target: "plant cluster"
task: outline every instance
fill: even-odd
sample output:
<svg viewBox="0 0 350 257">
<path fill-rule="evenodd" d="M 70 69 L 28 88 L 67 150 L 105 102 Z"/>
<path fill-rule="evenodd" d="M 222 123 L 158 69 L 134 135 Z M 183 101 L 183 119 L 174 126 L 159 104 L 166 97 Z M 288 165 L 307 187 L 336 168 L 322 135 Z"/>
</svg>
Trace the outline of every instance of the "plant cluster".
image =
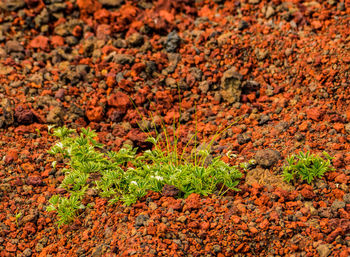
<svg viewBox="0 0 350 257">
<path fill-rule="evenodd" d="M 302 181 L 306 180 L 309 185 L 315 178 L 321 178 L 324 174 L 324 173 L 334 169 L 331 165 L 331 161 L 333 158 L 327 153 L 323 151 L 324 158 L 318 155 L 310 154 L 310 152 L 305 153 L 301 152 L 297 155 L 292 155 L 287 158 L 287 164 L 283 168 L 283 172 L 284 180 L 288 182 L 296 180 L 298 177 Z"/>
<path fill-rule="evenodd" d="M 151 191 L 160 192 L 165 185 L 175 186 L 185 198 L 192 193 L 207 195 L 216 192 L 223 194 L 228 190 L 237 190 L 237 185 L 242 175 L 236 166 L 232 166 L 220 160 L 220 156 L 212 159 L 211 163 L 204 165 L 209 153 L 208 149 L 192 152 L 190 156 L 179 155 L 176 148 L 176 142 L 172 152 L 169 147 L 170 143 L 167 138 L 168 151 L 161 149 L 160 138 L 149 137 L 147 141 L 151 142 L 154 146 L 152 150 L 147 150 L 137 155 L 137 149 L 130 146 L 121 149 L 117 152 L 111 151 L 104 153 L 100 150 L 104 147 L 96 141 L 96 133 L 89 129 L 82 128 L 81 133 L 77 134 L 75 130 L 62 127 L 54 130 L 53 134 L 61 140 L 48 151 L 54 155 L 60 154 L 69 160 L 69 169 L 63 169 L 65 177 L 61 185 L 69 193 L 67 197 L 55 195 L 49 200 L 50 204 L 47 208 L 48 211 L 57 211 L 59 218 L 58 224 L 62 225 L 73 221 L 79 210 L 86 207 L 81 203 L 88 189 L 92 188 L 98 192 L 100 196 L 108 198 L 111 204 L 121 201 L 127 205 L 131 205 Z"/>
</svg>

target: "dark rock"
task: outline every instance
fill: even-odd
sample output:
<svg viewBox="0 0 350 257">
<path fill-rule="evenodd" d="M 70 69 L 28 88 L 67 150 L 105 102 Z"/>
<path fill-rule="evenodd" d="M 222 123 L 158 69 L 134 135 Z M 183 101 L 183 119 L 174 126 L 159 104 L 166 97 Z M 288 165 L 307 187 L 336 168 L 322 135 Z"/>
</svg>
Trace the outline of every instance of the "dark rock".
<svg viewBox="0 0 350 257">
<path fill-rule="evenodd" d="M 138 227 L 147 225 L 147 221 L 149 220 L 149 216 L 146 214 L 147 215 L 140 214 L 140 215 L 136 217 L 135 222 L 135 227 Z"/>
<path fill-rule="evenodd" d="M 245 144 L 251 141 L 251 140 L 250 136 L 245 133 L 241 133 L 243 134 L 238 134 L 237 137 L 237 142 L 241 145 Z"/>
<path fill-rule="evenodd" d="M 32 124 L 34 121 L 35 116 L 34 116 L 33 112 L 29 109 L 27 109 L 22 106 L 17 106 L 19 107 L 16 107 L 14 116 L 19 124 Z"/>
<path fill-rule="evenodd" d="M 262 114 L 259 119 L 258 123 L 260 126 L 266 124 L 269 120 L 270 122 L 270 117 L 268 115 Z"/>
<path fill-rule="evenodd" d="M 265 149 L 267 150 L 261 150 L 257 151 L 256 156 L 255 154 L 255 159 L 259 165 L 265 168 L 268 168 L 275 164 L 277 161 L 281 159 L 281 156 L 279 152 L 275 150 L 269 149 Z"/>
<path fill-rule="evenodd" d="M 138 33 L 135 33 L 133 34 L 127 38 L 127 42 L 129 45 L 129 46 L 133 47 L 137 47 L 143 44 L 144 40 L 144 39 L 142 35 Z"/>
<path fill-rule="evenodd" d="M 166 186 L 165 184 L 162 190 L 162 196 L 167 197 L 174 197 L 178 196 L 178 195 L 180 191 L 175 186 L 166 184 Z"/>
<path fill-rule="evenodd" d="M 249 23 L 243 20 L 240 20 L 238 27 L 239 30 L 243 30 L 249 27 Z"/>
<path fill-rule="evenodd" d="M 90 67 L 89 65 L 81 64 L 76 66 L 76 71 L 81 77 L 82 78 L 86 76 L 90 71 Z"/>
<path fill-rule="evenodd" d="M 176 51 L 180 45 L 181 41 L 181 39 L 177 33 L 176 31 L 173 31 L 168 34 L 167 39 L 165 44 L 165 48 L 167 52 L 176 52 Z"/>
</svg>

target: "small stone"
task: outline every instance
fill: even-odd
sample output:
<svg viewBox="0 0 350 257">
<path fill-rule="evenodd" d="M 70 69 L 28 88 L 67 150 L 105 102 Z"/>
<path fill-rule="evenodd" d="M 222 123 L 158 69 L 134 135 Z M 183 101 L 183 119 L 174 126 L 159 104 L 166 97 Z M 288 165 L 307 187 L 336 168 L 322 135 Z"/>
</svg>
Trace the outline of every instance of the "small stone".
<svg viewBox="0 0 350 257">
<path fill-rule="evenodd" d="M 291 48 L 287 48 L 285 51 L 285 55 L 288 57 L 293 53 L 293 49 Z"/>
<path fill-rule="evenodd" d="M 316 195 L 313 191 L 309 189 L 304 187 L 300 192 L 301 194 L 304 198 L 309 200 L 310 198 L 310 200 L 314 198 Z"/>
<path fill-rule="evenodd" d="M 237 136 L 237 140 L 238 144 L 242 145 L 247 143 L 251 141 L 251 137 L 245 133 L 241 133 L 243 134 L 238 134 Z"/>
<path fill-rule="evenodd" d="M 49 112 L 46 117 L 47 122 L 53 124 L 61 124 L 63 121 L 64 112 L 62 108 L 58 106 L 54 106 L 52 107 L 51 107 Z"/>
<path fill-rule="evenodd" d="M 148 215 L 140 214 L 140 215 L 136 217 L 135 222 L 135 227 L 145 226 L 146 225 L 148 220 L 149 220 L 149 216 Z"/>
<path fill-rule="evenodd" d="M 255 154 L 255 159 L 259 165 L 265 168 L 268 168 L 275 164 L 277 161 L 281 159 L 281 156 L 279 152 L 275 150 L 269 149 L 265 149 L 267 150 L 261 150 L 257 151 L 256 156 Z"/>
<path fill-rule="evenodd" d="M 13 149 L 9 151 L 8 152 L 4 159 L 5 164 L 9 164 L 17 160 L 18 158 L 18 154 L 17 150 Z"/>
<path fill-rule="evenodd" d="M 61 100 L 63 100 L 65 95 L 65 89 L 62 89 L 62 88 L 58 90 L 55 94 L 55 98 L 57 98 Z"/>
<path fill-rule="evenodd" d="M 173 31 L 169 33 L 166 40 L 165 47 L 166 51 L 170 53 L 172 52 L 176 52 L 181 42 L 181 38 L 179 36 L 176 31 Z"/>
<path fill-rule="evenodd" d="M 200 197 L 198 194 L 194 193 L 190 194 L 185 200 L 185 204 L 183 208 L 183 211 L 197 209 L 199 208 L 201 204 Z"/>
<path fill-rule="evenodd" d="M 99 1 L 103 6 L 110 7 L 118 7 L 125 1 L 123 0 L 99 0 Z"/>
<path fill-rule="evenodd" d="M 29 109 L 27 109 L 22 106 L 17 106 L 19 107 L 16 107 L 14 116 L 19 124 L 26 124 L 24 125 L 32 124 L 34 121 L 35 116 L 34 116 L 33 112 Z"/>
<path fill-rule="evenodd" d="M 135 33 L 133 34 L 127 38 L 127 43 L 132 47 L 137 47 L 143 44 L 144 40 L 143 36 L 139 33 Z"/>
<path fill-rule="evenodd" d="M 244 20 L 240 20 L 238 27 L 239 30 L 243 30 L 249 27 L 249 23 Z"/>
<path fill-rule="evenodd" d="M 89 120 L 90 121 L 95 122 L 99 122 L 103 119 L 104 115 L 104 108 L 101 106 L 88 106 L 86 110 L 86 116 Z"/>
<path fill-rule="evenodd" d="M 5 10 L 10 11 L 17 11 L 17 10 L 22 8 L 25 7 L 25 0 L 4 0 L 4 4 Z"/>
<path fill-rule="evenodd" d="M 216 254 L 220 252 L 222 251 L 220 250 L 222 250 L 220 245 L 214 245 L 213 248 L 214 253 L 216 253 Z"/>
<path fill-rule="evenodd" d="M 343 201 L 336 200 L 332 203 L 331 208 L 333 211 L 338 211 L 338 209 L 344 208 L 346 205 L 344 201 Z"/>
<path fill-rule="evenodd" d="M 135 58 L 133 56 L 126 54 L 118 54 L 114 52 L 111 52 L 106 58 L 105 56 L 105 61 L 110 62 L 112 62 L 124 65 L 127 64 L 131 64 L 133 63 Z"/>
<path fill-rule="evenodd" d="M 274 15 L 275 13 L 275 11 L 273 7 L 272 6 L 268 6 L 266 11 L 265 16 L 267 19 Z"/>
<path fill-rule="evenodd" d="M 199 88 L 203 94 L 206 94 L 209 90 L 209 83 L 207 81 L 203 81 L 199 83 Z"/>
<path fill-rule="evenodd" d="M 343 198 L 343 199 L 346 204 L 350 204 L 350 193 L 348 193 L 344 195 Z"/>
<path fill-rule="evenodd" d="M 180 191 L 175 186 L 166 184 L 166 185 L 163 186 L 162 192 L 162 196 L 167 197 L 176 197 L 179 193 Z"/>
<path fill-rule="evenodd" d="M 150 202 L 148 205 L 149 208 L 154 211 L 155 210 L 158 208 L 157 204 L 153 202 Z"/>
<path fill-rule="evenodd" d="M 266 124 L 269 120 L 270 122 L 270 117 L 268 115 L 262 114 L 259 119 L 258 123 L 260 126 Z"/>
<path fill-rule="evenodd" d="M 28 257 L 32 256 L 32 250 L 30 248 L 26 248 L 23 252 L 23 255 Z"/>
<path fill-rule="evenodd" d="M 178 217 L 176 221 L 183 223 L 187 220 L 187 217 L 185 216 L 181 216 L 179 217 Z"/>
<path fill-rule="evenodd" d="M 131 105 L 130 99 L 129 99 L 128 95 L 125 94 L 119 91 L 116 93 L 111 95 L 109 99 L 108 100 L 108 105 L 109 105 L 116 108 L 116 109 L 122 113 L 126 113 L 128 109 Z"/>
<path fill-rule="evenodd" d="M 321 244 L 323 245 L 319 245 L 316 249 L 319 254 L 320 257 L 326 257 L 330 255 L 331 251 L 331 250 L 328 244 Z"/>
<path fill-rule="evenodd" d="M 21 52 L 24 51 L 24 48 L 18 41 L 12 40 L 8 41 L 7 41 L 5 45 L 5 49 L 7 53 L 17 52 Z"/>
<path fill-rule="evenodd" d="M 235 68 L 231 68 L 223 73 L 223 75 L 221 79 L 220 92 L 221 96 L 229 103 L 231 104 L 239 101 L 240 100 L 241 92 L 241 84 L 242 76 L 241 74 L 237 72 Z"/>
<path fill-rule="evenodd" d="M 27 181 L 27 185 L 29 185 L 38 186 L 42 184 L 42 179 L 38 176 L 31 176 L 29 177 L 28 177 Z"/>
<path fill-rule="evenodd" d="M 49 38 L 48 38 L 44 36 L 40 35 L 36 37 L 29 43 L 30 48 L 31 47 L 34 48 L 38 48 L 44 50 L 48 49 L 49 47 Z"/>
</svg>

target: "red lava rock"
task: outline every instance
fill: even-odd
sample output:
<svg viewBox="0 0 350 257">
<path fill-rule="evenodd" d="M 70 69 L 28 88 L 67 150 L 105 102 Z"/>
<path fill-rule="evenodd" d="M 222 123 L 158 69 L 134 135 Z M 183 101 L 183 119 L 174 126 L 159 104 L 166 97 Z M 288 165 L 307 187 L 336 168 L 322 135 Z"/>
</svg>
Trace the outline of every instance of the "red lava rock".
<svg viewBox="0 0 350 257">
<path fill-rule="evenodd" d="M 316 121 L 320 120 L 323 115 L 323 111 L 320 108 L 316 107 L 315 108 L 311 108 L 306 111 L 306 113 L 308 117 L 309 118 Z"/>
<path fill-rule="evenodd" d="M 117 93 L 111 95 L 108 100 L 108 105 L 109 105 L 116 108 L 120 112 L 125 114 L 130 106 L 131 108 L 131 103 L 129 98 L 128 95 L 125 94 L 121 92 L 117 92 Z"/>
<path fill-rule="evenodd" d="M 347 184 L 350 178 L 350 177 L 344 174 L 339 174 L 341 175 L 336 176 L 334 180 L 335 182 L 340 183 Z"/>
<path fill-rule="evenodd" d="M 43 50 L 47 50 L 49 47 L 49 39 L 47 37 L 39 35 L 30 42 L 29 46 L 33 48 L 39 48 Z"/>
<path fill-rule="evenodd" d="M 103 119 L 104 115 L 104 108 L 101 106 L 88 106 L 86 110 L 86 115 L 90 122 L 91 121 L 95 122 L 99 122 Z"/>
<path fill-rule="evenodd" d="M 317 195 L 311 190 L 313 189 L 311 189 L 304 187 L 300 192 L 302 196 L 306 199 L 312 199 Z"/>
<path fill-rule="evenodd" d="M 51 37 L 51 44 L 54 48 L 55 47 L 63 46 L 65 41 L 63 37 L 56 35 L 55 35 Z"/>
<path fill-rule="evenodd" d="M 7 242 L 6 246 L 5 250 L 6 248 L 6 251 L 11 252 L 16 252 L 17 248 L 16 245 L 12 244 L 9 242 Z"/>
<path fill-rule="evenodd" d="M 147 139 L 148 135 L 145 133 L 141 132 L 137 129 L 133 129 L 127 134 L 127 138 L 129 138 L 135 145 L 141 149 L 148 149 L 152 148 L 153 144 L 150 142 L 146 142 L 145 140 Z"/>
<path fill-rule="evenodd" d="M 30 176 L 29 178 L 28 176 L 27 183 L 29 185 L 37 186 L 41 185 L 42 181 L 42 179 L 38 176 Z"/>
<path fill-rule="evenodd" d="M 194 193 L 190 195 L 185 199 L 185 205 L 183 207 L 183 211 L 197 209 L 200 207 L 200 196 L 197 194 Z"/>
<path fill-rule="evenodd" d="M 124 115 L 124 113 L 120 111 L 119 110 L 114 108 L 110 108 L 107 112 L 107 117 L 111 120 L 109 121 L 115 122 L 117 123 L 121 121 Z"/>
<path fill-rule="evenodd" d="M 84 16 L 88 14 L 94 13 L 95 12 L 99 10 L 102 6 L 98 1 L 94 0 L 77 0 L 76 2 L 81 11 L 81 15 Z"/>
<path fill-rule="evenodd" d="M 15 149 L 11 149 L 5 157 L 4 160 L 5 164 L 9 164 L 16 161 L 18 158 L 18 151 Z"/>
</svg>

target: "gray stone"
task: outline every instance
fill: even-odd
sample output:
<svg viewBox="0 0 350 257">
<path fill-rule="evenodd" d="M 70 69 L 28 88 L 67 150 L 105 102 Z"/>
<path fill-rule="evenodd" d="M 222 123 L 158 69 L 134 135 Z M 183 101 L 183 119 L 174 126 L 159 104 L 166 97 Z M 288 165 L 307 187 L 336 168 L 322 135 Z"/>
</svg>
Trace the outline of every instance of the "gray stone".
<svg viewBox="0 0 350 257">
<path fill-rule="evenodd" d="M 165 48 L 167 52 L 175 52 L 179 46 L 181 42 L 181 38 L 179 36 L 176 31 L 173 31 L 168 34 L 165 45 Z"/>
</svg>

